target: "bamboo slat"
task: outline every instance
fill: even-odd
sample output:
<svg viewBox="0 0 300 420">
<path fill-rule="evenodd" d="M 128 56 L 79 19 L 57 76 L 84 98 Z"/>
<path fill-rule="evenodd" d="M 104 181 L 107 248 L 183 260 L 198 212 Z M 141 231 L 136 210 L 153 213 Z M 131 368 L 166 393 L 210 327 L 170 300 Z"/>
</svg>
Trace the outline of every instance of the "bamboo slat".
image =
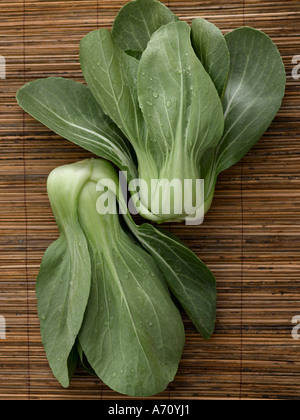
<svg viewBox="0 0 300 420">
<path fill-rule="evenodd" d="M 196 17 L 205 17 L 217 25 L 225 33 L 239 26 L 248 25 L 264 31 L 276 42 L 284 60 L 287 77 L 286 94 L 281 108 L 272 124 L 255 147 L 237 164 L 220 175 L 213 204 L 202 225 L 193 227 L 168 224 L 167 228 L 184 240 L 215 274 L 218 287 L 218 308 L 215 332 L 210 340 L 204 342 L 183 313 L 186 332 L 186 345 L 176 378 L 165 391 L 153 398 L 183 399 L 300 399 L 300 341 L 292 338 L 292 317 L 300 314 L 300 105 L 300 81 L 292 78 L 293 56 L 300 55 L 300 1 L 206 1 L 198 2 L 181 0 L 165 2 L 181 19 L 189 22 Z M 126 2 L 118 0 L 47 0 L 2 0 L 0 7 L 0 54 L 6 58 L 6 79 L 0 79 L 0 149 L 0 214 L 1 226 L 0 249 L 0 315 L 6 319 L 6 339 L 0 339 L 0 399 L 107 399 L 130 399 L 111 390 L 99 380 L 78 369 L 68 389 L 63 389 L 51 374 L 41 343 L 34 290 L 36 277 L 45 248 L 57 237 L 58 232 L 49 204 L 46 191 L 46 176 L 56 166 L 85 158 L 91 154 L 61 138 L 22 112 L 15 101 L 15 93 L 25 82 L 46 76 L 64 76 L 83 82 L 78 55 L 79 40 L 88 32 L 100 27 L 109 28 L 118 10 Z"/>
</svg>

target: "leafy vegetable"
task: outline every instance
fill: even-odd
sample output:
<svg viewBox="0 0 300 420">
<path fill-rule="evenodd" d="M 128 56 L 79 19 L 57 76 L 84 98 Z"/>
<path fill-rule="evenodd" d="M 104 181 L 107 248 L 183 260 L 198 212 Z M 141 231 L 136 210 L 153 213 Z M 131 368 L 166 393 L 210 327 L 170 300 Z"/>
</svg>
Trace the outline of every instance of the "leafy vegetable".
<svg viewBox="0 0 300 420">
<path fill-rule="evenodd" d="M 261 137 L 277 113 L 284 95 L 286 79 L 284 66 L 277 47 L 265 33 L 249 27 L 238 28 L 225 35 L 212 23 L 200 18 L 193 20 L 190 28 L 158 0 L 134 0 L 122 7 L 113 24 L 112 30 L 102 29 L 88 33 L 80 42 L 80 63 L 87 86 L 64 78 L 46 78 L 28 83 L 17 92 L 17 101 L 24 110 L 58 134 L 115 165 L 127 173 L 133 208 L 147 219 L 160 223 L 169 221 L 202 222 L 201 211 L 207 212 L 213 199 L 215 185 L 219 174 L 238 162 Z M 67 386 L 78 362 L 118 392 L 138 396 L 152 395 L 164 389 L 175 375 L 184 342 L 182 321 L 168 291 L 178 300 L 200 333 L 207 339 L 213 333 L 216 311 L 216 284 L 213 274 L 195 254 L 174 236 L 147 223 L 137 225 L 129 214 L 132 209 L 121 193 L 113 189 L 120 182 L 109 162 L 92 159 L 58 168 L 49 175 L 48 193 L 61 235 L 46 251 L 41 265 L 36 287 L 42 338 L 50 365 L 54 374 L 63 386 Z M 107 212 L 96 211 L 96 206 L 108 200 Z M 117 206 L 116 195 L 124 219 L 115 214 Z"/>
<path fill-rule="evenodd" d="M 89 87 L 59 78 L 42 79 L 25 85 L 17 94 L 18 103 L 33 116 L 59 134 L 117 165 L 120 169 L 128 171 L 129 179 L 141 179 L 137 209 L 146 218 L 159 223 L 167 221 L 180 221 L 195 217 L 199 207 L 203 205 L 206 213 L 213 198 L 214 187 L 219 173 L 236 163 L 260 138 L 271 122 L 280 106 L 285 87 L 285 71 L 279 52 L 269 37 L 260 31 L 247 27 L 235 29 L 224 36 L 216 26 L 204 19 L 194 19 L 190 29 L 187 23 L 180 21 L 166 6 L 155 0 L 135 0 L 125 5 L 116 16 L 112 30 L 100 29 L 87 34 L 80 43 L 80 60 L 83 73 Z M 173 186 L 169 195 L 161 192 L 161 180 Z M 188 195 L 195 205 L 186 208 L 184 200 Z M 204 194 L 196 181 L 204 178 Z M 204 195 L 204 203 L 196 200 L 200 194 Z M 193 181 L 188 187 L 183 186 L 185 180 Z M 172 185 L 173 180 L 179 180 L 180 184 Z M 153 179 L 159 181 L 152 186 Z"/>
<path fill-rule="evenodd" d="M 162 273 L 150 255 L 129 237 L 121 227 L 117 213 L 98 214 L 97 203 L 100 194 L 96 184 L 104 178 L 114 179 L 114 171 L 109 163 L 101 160 L 89 159 L 57 168 L 48 177 L 48 193 L 61 234 L 60 238 L 49 247 L 44 256 L 38 279 L 37 290 L 41 330 L 48 359 L 54 374 L 64 387 L 69 385 L 68 361 L 77 337 L 79 341 L 79 352 L 81 359 L 85 356 L 90 370 L 94 372 L 107 384 L 118 392 L 136 396 L 148 396 L 162 391 L 175 376 L 182 351 L 184 342 L 184 330 L 180 315 L 171 298 Z M 107 201 L 111 203 L 116 200 L 114 195 Z"/>
<path fill-rule="evenodd" d="M 216 90 L 209 76 L 196 56 L 191 46 L 189 26 L 183 22 L 175 22 L 161 27 L 152 36 L 139 62 L 122 51 L 114 44 L 112 36 L 108 30 L 93 31 L 84 37 L 80 45 L 80 56 L 83 73 L 92 92 L 106 113 L 110 116 L 129 139 L 135 150 L 138 162 L 139 176 L 144 182 L 139 191 L 142 205 L 150 211 L 150 218 L 156 221 L 160 221 L 186 218 L 187 214 L 182 215 L 183 204 L 181 191 L 175 191 L 170 199 L 174 201 L 173 212 L 166 214 L 158 207 L 158 212 L 153 212 L 153 208 L 160 200 L 158 187 L 151 195 L 151 181 L 155 179 L 180 180 L 182 186 L 185 179 L 197 180 L 200 174 L 199 163 L 202 155 L 206 149 L 216 145 L 223 132 L 223 116 L 221 103 Z M 194 198 L 196 193 L 192 188 L 191 194 Z M 194 93 L 201 91 L 201 95 Z"/>
</svg>

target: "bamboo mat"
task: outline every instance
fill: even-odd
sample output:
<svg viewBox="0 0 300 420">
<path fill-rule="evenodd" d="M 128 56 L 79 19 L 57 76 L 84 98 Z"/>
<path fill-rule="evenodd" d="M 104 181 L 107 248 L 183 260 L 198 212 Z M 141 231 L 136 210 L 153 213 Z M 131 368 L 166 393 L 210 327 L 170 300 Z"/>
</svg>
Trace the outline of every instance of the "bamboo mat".
<svg viewBox="0 0 300 420">
<path fill-rule="evenodd" d="M 219 178 L 213 204 L 202 225 L 191 228 L 183 225 L 167 225 L 169 229 L 187 243 L 215 274 L 218 288 L 218 307 L 215 333 L 209 341 L 203 341 L 185 316 L 186 342 L 183 355 L 176 378 L 165 391 L 153 398 L 178 399 L 300 399 L 300 341 L 292 338 L 292 318 L 300 312 L 300 81 L 291 77 L 292 57 L 300 54 L 300 1 L 207 1 L 197 2 L 180 0 L 165 2 L 181 19 L 189 22 L 196 17 L 205 17 L 217 25 L 224 33 L 238 26 L 248 25 L 265 31 L 278 46 L 286 66 L 287 88 L 282 107 L 270 127 L 259 142 L 242 161 L 223 173 Z M 59 234 L 46 195 L 46 177 L 54 167 L 90 156 L 87 152 L 62 139 L 24 113 L 16 104 L 15 93 L 24 83 L 40 77 L 61 76 L 83 81 L 78 58 L 79 41 L 88 32 L 100 27 L 109 28 L 118 10 L 125 1 L 113 0 L 49 0 L 2 0 L 0 7 L 0 54 L 6 58 L 6 79 L 0 79 L 0 136 L 1 140 L 0 193 L 1 246 L 0 315 L 6 322 L 6 338 L 0 340 L 0 399 L 122 399 L 129 398 L 115 393 L 100 381 L 78 369 L 68 389 L 63 389 L 52 375 L 41 344 L 34 289 L 40 262 L 46 248 Z"/>
</svg>

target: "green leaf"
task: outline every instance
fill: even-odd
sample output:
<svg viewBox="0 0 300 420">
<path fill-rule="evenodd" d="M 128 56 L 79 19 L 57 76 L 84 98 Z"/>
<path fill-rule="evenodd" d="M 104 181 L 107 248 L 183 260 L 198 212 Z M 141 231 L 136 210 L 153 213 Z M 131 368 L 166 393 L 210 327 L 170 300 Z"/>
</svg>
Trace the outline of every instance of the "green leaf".
<svg viewBox="0 0 300 420">
<path fill-rule="evenodd" d="M 220 97 L 222 97 L 225 89 L 230 65 L 230 58 L 229 53 L 225 39 L 221 31 L 213 24 L 202 18 L 198 18 L 193 20 L 192 19 L 191 31 L 192 43 L 196 53 L 203 65 L 205 69 L 210 76 L 218 92 Z"/>
<path fill-rule="evenodd" d="M 197 329 L 205 339 L 209 338 L 213 332 L 215 324 L 216 310 L 216 284 L 214 276 L 205 264 L 183 243 L 178 238 L 163 230 L 156 228 L 149 224 L 143 224 L 132 227 L 133 232 L 144 247 L 149 252 L 164 275 L 169 288 L 190 318 Z"/>
<path fill-rule="evenodd" d="M 154 0 L 135 0 L 124 5 L 120 10 L 113 23 L 112 32 L 113 37 L 117 45 L 123 50 L 132 50 L 142 52 L 146 47 L 153 33 L 160 27 L 173 21 L 177 21 L 178 17 L 172 13 L 170 9 L 158 1 Z"/>
<path fill-rule="evenodd" d="M 20 106 L 29 114 L 59 135 L 88 150 L 98 156 L 108 159 L 123 170 L 128 170 L 131 177 L 135 179 L 136 175 L 134 160 L 131 156 L 133 152 L 128 142 L 124 137 L 122 133 L 110 119 L 109 117 L 105 115 L 88 88 L 84 85 L 69 79 L 51 77 L 49 78 L 41 79 L 28 83 L 20 89 L 17 94 L 17 99 Z"/>
<path fill-rule="evenodd" d="M 84 181 L 89 175 L 89 169 L 76 166 L 77 171 L 63 166 L 52 171 L 48 178 L 48 194 L 60 232 L 59 238 L 48 247 L 43 257 L 37 279 L 36 290 L 42 340 L 49 363 L 54 375 L 65 388 L 69 385 L 70 377 L 74 369 L 74 361 L 72 349 L 81 326 L 90 290 L 91 276 L 90 258 L 86 238 L 78 222 L 76 202 Z"/>
<path fill-rule="evenodd" d="M 144 130 L 144 121 L 138 103 L 136 88 L 136 75 L 139 61 L 128 55 L 116 46 L 109 31 L 105 29 L 100 29 L 89 33 L 80 41 L 80 57 L 81 67 L 86 81 L 91 91 L 101 107 L 117 125 L 134 146 L 142 137 Z"/>
<path fill-rule="evenodd" d="M 248 27 L 244 27 L 233 30 L 225 36 L 230 55 L 230 70 L 223 102 L 225 122 L 224 134 L 217 148 L 217 174 L 239 161 L 260 138 L 271 123 L 280 107 L 285 90 L 286 78 L 285 69 L 279 52 L 276 46 L 268 36 L 261 31 Z"/>
<path fill-rule="evenodd" d="M 144 145 L 155 155 L 161 166 L 169 153 L 175 172 L 180 169 L 177 158 L 187 166 L 191 165 L 190 160 L 194 159 L 198 163 L 201 156 L 206 149 L 216 144 L 222 135 L 223 129 L 223 116 L 221 102 L 215 87 L 203 66 L 196 56 L 190 42 L 190 28 L 186 22 L 176 22 L 163 26 L 154 33 L 141 59 L 138 74 L 138 95 L 141 108 L 151 136 L 155 140 Z M 169 171 L 167 179 L 173 179 Z"/>
<path fill-rule="evenodd" d="M 89 242 L 92 265 L 92 282 L 91 291 L 83 323 L 79 335 L 80 344 L 89 364 L 99 377 L 110 387 L 120 393 L 132 396 L 150 396 L 162 391 L 175 376 L 181 356 L 184 343 L 184 331 L 180 314 L 171 298 L 162 274 L 149 254 L 130 239 L 120 226 L 118 215 L 99 215 L 96 210 L 96 203 L 99 196 L 91 182 L 82 191 L 79 203 L 79 213 L 81 225 Z"/>
</svg>

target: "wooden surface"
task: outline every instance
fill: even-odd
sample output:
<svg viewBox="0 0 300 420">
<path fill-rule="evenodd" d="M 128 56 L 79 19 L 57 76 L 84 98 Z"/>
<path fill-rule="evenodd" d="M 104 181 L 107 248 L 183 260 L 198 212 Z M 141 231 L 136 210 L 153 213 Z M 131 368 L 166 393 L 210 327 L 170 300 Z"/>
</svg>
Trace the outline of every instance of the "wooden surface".
<svg viewBox="0 0 300 420">
<path fill-rule="evenodd" d="M 287 88 L 282 107 L 272 124 L 259 142 L 242 161 L 222 174 L 219 178 L 213 204 L 202 225 L 195 227 L 172 225 L 167 226 L 191 247 L 216 275 L 218 289 L 218 307 L 215 333 L 209 341 L 203 341 L 185 316 L 186 345 L 176 378 L 165 391 L 154 398 L 183 399 L 300 399 L 300 341 L 292 338 L 292 317 L 300 314 L 300 81 L 291 78 L 292 57 L 300 53 L 300 1 L 207 1 L 197 2 L 180 0 L 166 3 L 182 19 L 189 22 L 195 17 L 206 17 L 225 32 L 241 25 L 253 26 L 266 32 L 278 46 L 286 66 Z M 46 193 L 46 177 L 55 166 L 85 158 L 91 154 L 59 137 L 24 113 L 16 104 L 15 93 L 25 82 L 45 76 L 64 76 L 83 81 L 78 58 L 78 42 L 88 32 L 100 27 L 110 27 L 115 15 L 124 1 L 63 0 L 2 0 L 0 6 L 0 54 L 6 58 L 7 66 L 6 80 L 0 80 L 0 148 L 1 246 L 0 315 L 6 319 L 6 339 L 0 339 L 0 399 L 118 399 L 127 398 L 112 391 L 100 381 L 78 369 L 69 389 L 63 389 L 52 375 L 41 344 L 34 289 L 40 262 L 46 248 L 58 235 Z"/>
</svg>

